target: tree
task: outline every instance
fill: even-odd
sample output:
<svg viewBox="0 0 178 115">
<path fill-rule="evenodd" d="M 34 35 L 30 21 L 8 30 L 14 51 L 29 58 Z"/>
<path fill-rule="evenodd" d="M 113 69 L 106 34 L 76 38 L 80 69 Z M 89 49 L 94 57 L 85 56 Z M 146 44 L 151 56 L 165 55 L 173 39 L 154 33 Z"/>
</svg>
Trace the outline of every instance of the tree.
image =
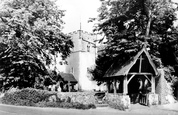
<svg viewBox="0 0 178 115">
<path fill-rule="evenodd" d="M 104 41 L 105 47 L 101 52 L 101 54 L 96 61 L 96 68 L 91 71 L 94 76 L 94 80 L 101 82 L 102 78 L 106 71 L 116 59 L 121 63 L 123 63 L 129 59 L 134 55 L 141 49 L 143 45 L 150 49 L 149 52 L 154 60 L 157 67 L 168 66 L 174 66 L 177 64 L 175 55 L 177 47 L 176 42 L 177 44 L 177 39 L 178 35 L 177 29 L 173 26 L 175 19 L 176 21 L 176 16 L 175 11 L 177 10 L 170 1 L 166 0 L 101 0 L 102 4 L 98 11 L 99 11 L 98 20 L 100 23 L 96 26 L 95 31 L 98 31 L 100 33 L 104 33 L 106 41 L 105 43 Z M 167 56 L 166 60 L 164 55 L 169 52 L 172 59 L 171 61 Z M 162 52 L 164 48 L 168 49 L 168 52 Z M 171 46 L 172 47 L 166 47 Z M 171 49 L 172 53 L 170 51 Z"/>
<path fill-rule="evenodd" d="M 33 87 L 35 82 L 35 78 L 38 77 L 44 78 L 44 76 L 48 74 L 46 67 L 47 64 L 48 66 L 51 62 L 52 56 L 59 54 L 64 61 L 68 55 L 69 55 L 73 47 L 73 43 L 69 37 L 62 33 L 62 26 L 64 23 L 61 18 L 64 16 L 64 11 L 59 9 L 55 4 L 55 2 L 48 0 L 3 0 L 0 9 L 0 44 L 4 47 L 0 52 L 0 74 L 2 74 L 4 82 L 10 85 L 14 84 L 21 83 L 21 87 Z M 23 85 L 27 83 L 27 86 Z"/>
</svg>

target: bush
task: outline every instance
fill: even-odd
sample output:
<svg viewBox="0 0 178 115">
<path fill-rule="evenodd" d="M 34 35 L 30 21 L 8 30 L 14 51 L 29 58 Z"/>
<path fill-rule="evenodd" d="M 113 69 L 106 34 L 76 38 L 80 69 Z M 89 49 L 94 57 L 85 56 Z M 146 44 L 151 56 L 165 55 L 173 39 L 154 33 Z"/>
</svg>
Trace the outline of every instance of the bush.
<svg viewBox="0 0 178 115">
<path fill-rule="evenodd" d="M 53 92 L 51 92 L 43 90 L 39 90 L 30 88 L 25 88 L 27 89 L 18 90 L 14 91 L 6 92 L 2 98 L 2 103 L 6 104 L 19 105 L 32 106 L 36 103 L 43 101 L 46 101 L 51 95 L 55 95 L 55 93 Z"/>
<path fill-rule="evenodd" d="M 82 104 L 75 102 L 77 103 L 74 103 L 70 102 L 72 103 L 66 102 L 48 102 L 42 101 L 44 102 L 40 102 L 35 105 L 35 106 L 40 107 L 55 107 L 64 108 L 68 108 L 83 109 L 91 109 L 92 107 L 92 109 L 96 108 L 96 106 L 92 104 L 85 104 L 87 105 Z"/>
<path fill-rule="evenodd" d="M 58 107 L 59 105 L 60 104 L 56 102 L 52 102 L 42 101 L 37 103 L 36 102 L 35 106 L 40 107 Z"/>
<path fill-rule="evenodd" d="M 82 104 L 77 102 L 73 102 L 72 105 L 74 108 L 79 109 L 95 109 L 97 107 L 93 104 Z"/>
</svg>

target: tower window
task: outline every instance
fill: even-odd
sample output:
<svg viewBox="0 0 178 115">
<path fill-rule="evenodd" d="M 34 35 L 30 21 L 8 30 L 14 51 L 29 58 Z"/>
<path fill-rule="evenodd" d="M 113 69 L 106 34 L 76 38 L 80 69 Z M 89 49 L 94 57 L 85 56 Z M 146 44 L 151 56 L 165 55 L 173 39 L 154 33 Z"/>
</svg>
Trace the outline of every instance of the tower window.
<svg viewBox="0 0 178 115">
<path fill-rule="evenodd" d="M 90 47 L 91 46 L 87 45 L 87 51 L 90 52 Z"/>
<path fill-rule="evenodd" d="M 74 68 L 72 66 L 71 71 L 70 73 L 74 74 Z"/>
</svg>

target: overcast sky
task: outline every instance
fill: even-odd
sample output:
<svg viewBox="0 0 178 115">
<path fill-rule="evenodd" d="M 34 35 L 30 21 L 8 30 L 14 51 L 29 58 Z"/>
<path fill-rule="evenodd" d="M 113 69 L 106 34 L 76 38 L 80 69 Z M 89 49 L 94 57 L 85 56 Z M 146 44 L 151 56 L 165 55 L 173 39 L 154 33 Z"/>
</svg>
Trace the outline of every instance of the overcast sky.
<svg viewBox="0 0 178 115">
<path fill-rule="evenodd" d="M 64 26 L 63 32 L 66 33 L 67 33 L 78 30 L 80 29 L 80 21 L 81 23 L 81 29 L 85 31 L 90 32 L 92 32 L 93 26 L 94 23 L 88 23 L 89 18 L 92 18 L 97 17 L 98 13 L 97 14 L 97 9 L 100 7 L 101 3 L 99 0 L 57 0 L 57 3 L 61 9 L 66 10 L 65 15 L 63 19 L 64 20 L 66 24 Z M 171 0 L 174 2 L 178 2 L 178 0 Z M 178 23 L 177 21 L 176 25 Z"/>
<path fill-rule="evenodd" d="M 64 26 L 63 32 L 66 33 L 67 33 L 81 29 L 80 28 L 80 23 L 81 21 L 81 26 L 82 30 L 89 32 L 92 32 L 93 27 L 93 23 L 88 23 L 89 18 L 97 17 L 98 13 L 97 14 L 97 9 L 99 8 L 101 3 L 100 2 L 99 0 L 57 0 L 57 3 L 61 9 L 66 10 L 65 15 L 63 19 L 66 24 Z"/>
</svg>

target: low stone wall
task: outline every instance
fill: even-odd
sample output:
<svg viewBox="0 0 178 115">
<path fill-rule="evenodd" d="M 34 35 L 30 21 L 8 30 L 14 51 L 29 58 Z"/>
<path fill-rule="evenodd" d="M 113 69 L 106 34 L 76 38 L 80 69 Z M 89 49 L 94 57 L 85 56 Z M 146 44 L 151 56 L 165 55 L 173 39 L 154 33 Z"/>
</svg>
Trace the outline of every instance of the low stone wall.
<svg viewBox="0 0 178 115">
<path fill-rule="evenodd" d="M 113 94 L 110 93 L 106 94 L 106 95 L 105 99 L 109 105 L 110 106 L 113 108 L 121 110 L 125 110 L 130 108 L 130 97 L 127 95 L 117 94 Z"/>
<path fill-rule="evenodd" d="M 168 83 L 165 78 L 166 75 L 164 69 L 158 69 L 158 73 L 159 71 L 160 76 L 157 77 L 155 81 L 156 81 L 156 88 L 155 93 L 159 95 L 158 96 L 159 104 L 163 104 L 174 103 L 175 101 L 173 94 L 173 90 L 171 85 L 173 84 Z"/>
<path fill-rule="evenodd" d="M 159 101 L 158 98 L 158 94 L 153 94 L 151 93 L 147 95 L 148 106 L 157 105 L 158 105 Z"/>
<path fill-rule="evenodd" d="M 70 100 L 72 102 L 76 102 L 84 104 L 95 104 L 95 95 L 94 97 L 95 92 L 59 92 L 61 93 L 57 93 L 57 97 L 62 100 L 65 101 L 69 101 Z"/>
<path fill-rule="evenodd" d="M 57 93 L 57 97 L 61 100 L 64 101 L 77 102 L 83 104 L 98 104 L 96 100 L 97 100 L 97 97 L 95 95 L 96 92 L 59 92 L 61 93 Z M 130 99 L 128 95 L 116 94 L 117 95 L 110 93 L 106 93 L 105 98 L 104 96 L 102 100 L 105 104 L 106 102 L 110 107 L 121 110 L 125 110 L 130 108 Z"/>
</svg>

